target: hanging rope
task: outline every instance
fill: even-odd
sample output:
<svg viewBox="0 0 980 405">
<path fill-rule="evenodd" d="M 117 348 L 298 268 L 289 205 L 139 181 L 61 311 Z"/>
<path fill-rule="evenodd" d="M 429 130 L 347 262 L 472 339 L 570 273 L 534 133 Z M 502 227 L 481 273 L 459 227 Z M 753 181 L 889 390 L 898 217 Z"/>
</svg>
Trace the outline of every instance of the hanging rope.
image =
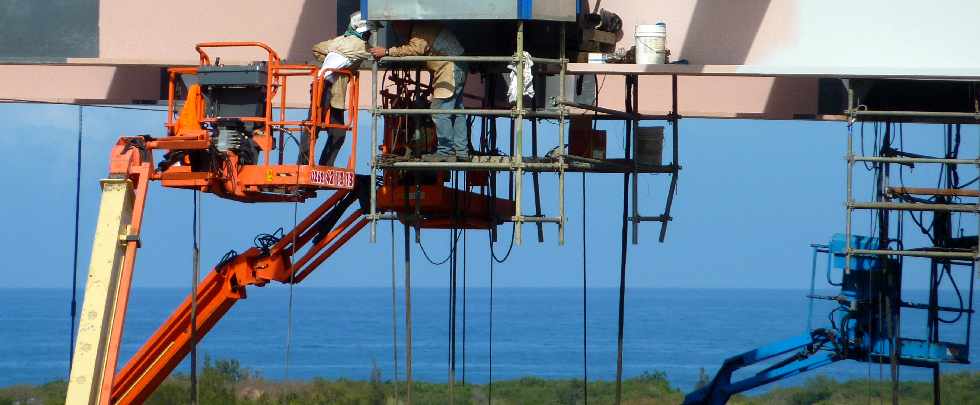
<svg viewBox="0 0 980 405">
<path fill-rule="evenodd" d="M 192 259 L 191 302 L 190 327 L 191 341 L 191 382 L 190 395 L 191 404 L 197 404 L 199 397 L 199 391 L 197 369 L 197 298 L 198 282 L 200 275 L 200 248 L 201 226 L 201 215 L 200 193 L 194 189 L 193 194 L 192 235 L 193 233 Z"/>
<path fill-rule="evenodd" d="M 77 312 L 77 288 L 79 236 L 80 200 L 80 181 L 83 123 L 83 107 L 79 104 L 78 109 L 77 143 L 76 150 L 76 171 L 74 213 L 74 242 L 72 276 L 72 287 L 70 308 L 69 349 L 68 364 L 68 375 L 70 376 L 74 352 L 75 323 Z"/>
</svg>

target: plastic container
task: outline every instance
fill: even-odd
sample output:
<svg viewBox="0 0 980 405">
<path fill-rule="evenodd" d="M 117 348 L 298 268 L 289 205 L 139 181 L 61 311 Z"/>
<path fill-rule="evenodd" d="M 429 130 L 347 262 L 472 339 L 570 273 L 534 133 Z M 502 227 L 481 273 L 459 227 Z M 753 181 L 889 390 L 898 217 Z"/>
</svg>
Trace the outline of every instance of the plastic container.
<svg viewBox="0 0 980 405">
<path fill-rule="evenodd" d="M 660 166 L 662 163 L 662 156 L 664 140 L 664 126 L 654 126 L 652 127 L 638 127 L 636 135 L 636 146 L 635 157 L 636 161 L 639 165 L 650 166 Z"/>
<path fill-rule="evenodd" d="M 666 25 L 663 21 L 652 25 L 646 24 L 640 24 L 635 26 L 636 60 L 636 64 L 662 64 L 666 63 Z"/>
</svg>

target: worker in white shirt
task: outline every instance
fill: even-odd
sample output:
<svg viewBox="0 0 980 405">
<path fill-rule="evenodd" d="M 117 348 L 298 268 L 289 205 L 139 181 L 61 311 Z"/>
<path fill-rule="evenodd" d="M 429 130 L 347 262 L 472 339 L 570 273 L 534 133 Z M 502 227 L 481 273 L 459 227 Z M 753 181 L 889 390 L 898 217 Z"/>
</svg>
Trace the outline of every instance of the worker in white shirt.
<svg viewBox="0 0 980 405">
<path fill-rule="evenodd" d="M 371 57 L 367 44 L 371 32 L 367 21 L 362 18 L 359 10 L 351 14 L 348 27 L 344 34 L 329 40 L 317 43 L 313 47 L 314 56 L 321 65 L 319 75 L 323 76 L 329 91 L 329 98 L 326 90 L 321 101 L 322 110 L 329 115 L 331 124 L 343 124 L 346 107 L 349 78 L 345 75 L 337 74 L 328 69 L 349 69 L 357 75 L 357 69 L 363 61 Z M 347 131 L 339 128 L 328 128 L 328 138 L 318 159 L 318 164 L 322 166 L 334 166 L 337 155 L 344 143 Z M 308 164 L 310 140 L 304 130 L 300 142 L 297 164 Z"/>
</svg>

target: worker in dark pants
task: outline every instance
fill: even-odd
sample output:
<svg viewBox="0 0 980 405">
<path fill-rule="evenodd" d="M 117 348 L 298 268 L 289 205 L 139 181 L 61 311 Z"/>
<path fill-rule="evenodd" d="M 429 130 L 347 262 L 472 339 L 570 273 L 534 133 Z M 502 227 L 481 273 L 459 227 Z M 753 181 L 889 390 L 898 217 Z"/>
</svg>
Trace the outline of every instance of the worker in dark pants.
<svg viewBox="0 0 980 405">
<path fill-rule="evenodd" d="M 325 86 L 329 86 L 321 99 L 322 111 L 328 115 L 330 124 L 344 125 L 349 76 L 334 73 L 331 69 L 349 69 L 355 73 L 362 62 L 371 56 L 367 48 L 367 41 L 370 36 L 370 28 L 366 20 L 362 19 L 359 10 L 351 15 L 347 30 L 343 35 L 314 45 L 312 52 L 322 66 L 318 74 L 324 78 Z M 318 166 L 334 166 L 336 158 L 345 141 L 347 130 L 340 128 L 327 128 L 328 138 L 318 159 Z M 310 143 L 309 134 L 304 131 L 300 139 L 298 164 L 303 165 L 308 164 Z"/>
<path fill-rule="evenodd" d="M 465 51 L 453 33 L 442 24 L 434 22 L 421 22 L 413 24 L 405 22 L 395 22 L 394 29 L 400 36 L 410 38 L 404 45 L 388 48 L 373 48 L 369 51 L 376 58 L 387 56 L 459 56 Z M 433 75 L 433 93 L 431 103 L 432 109 L 445 110 L 462 109 L 462 94 L 467 74 L 465 65 L 459 62 L 443 61 L 430 61 L 425 64 Z M 424 160 L 441 161 L 469 160 L 469 145 L 465 117 L 452 114 L 437 114 L 431 116 L 436 127 L 438 141 L 437 152 L 433 155 L 422 156 Z"/>
</svg>

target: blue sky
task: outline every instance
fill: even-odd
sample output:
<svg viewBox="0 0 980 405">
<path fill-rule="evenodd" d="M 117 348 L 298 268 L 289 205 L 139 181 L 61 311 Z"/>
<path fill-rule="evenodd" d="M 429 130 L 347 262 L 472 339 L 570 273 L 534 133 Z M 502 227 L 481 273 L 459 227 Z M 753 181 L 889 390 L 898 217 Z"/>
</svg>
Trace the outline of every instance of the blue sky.
<svg viewBox="0 0 980 405">
<path fill-rule="evenodd" d="M 846 125 L 836 122 L 715 120 L 690 119 L 681 121 L 681 175 L 667 242 L 657 243 L 659 224 L 642 225 L 639 246 L 630 246 L 628 284 L 635 287 L 732 288 L 805 288 L 809 285 L 810 243 L 827 241 L 832 234 L 844 230 Z M 0 205 L 0 217 L 7 229 L 0 238 L 7 254 L 4 263 L 5 287 L 67 287 L 71 285 L 76 145 L 78 106 L 0 104 L 0 122 L 5 134 L 0 139 L 4 156 L 0 178 L 5 197 Z M 190 276 L 192 192 L 165 188 L 156 184 L 151 187 L 134 283 L 139 287 L 187 286 Z M 567 245 L 558 247 L 556 228 L 547 225 L 544 244 L 534 240 L 534 226 L 524 227 L 525 241 L 504 264 L 497 265 L 495 286 L 581 286 L 582 191 L 580 174 L 569 174 L 566 181 Z M 79 277 L 84 282 L 99 199 L 99 179 L 106 175 L 108 152 L 119 135 L 162 134 L 165 112 L 85 107 L 83 129 Z M 293 204 L 242 204 L 205 195 L 203 209 L 202 267 L 206 270 L 229 249 L 243 250 L 252 245 L 254 234 L 292 225 Z M 618 286 L 622 175 L 588 175 L 587 186 L 588 283 L 594 287 Z M 313 286 L 390 286 L 391 242 L 388 223 L 380 223 L 378 243 L 370 244 L 367 231 L 361 232 L 304 283 Z M 470 231 L 467 252 L 471 286 L 488 285 L 487 232 Z M 658 216 L 663 207 L 667 185 L 667 176 L 644 175 L 640 180 L 641 213 Z M 416 245 L 414 251 L 413 282 L 419 286 L 446 286 L 448 267 L 428 265 Z M 920 153 L 940 153 L 941 126 L 907 125 L 905 143 L 918 145 Z M 424 231 L 423 242 L 430 255 L 444 258 L 448 251 L 448 231 Z M 555 175 L 542 175 L 542 204 L 546 214 L 554 215 L 557 205 Z M 609 151 L 622 151 L 623 123 L 606 122 Z M 359 166 L 366 173 L 369 117 L 363 113 Z M 964 156 L 975 155 L 977 127 L 964 127 Z M 543 151 L 554 146 L 554 127 L 546 124 L 541 133 Z M 868 199 L 868 175 L 857 179 L 856 196 Z M 503 225 L 497 255 L 506 251 L 511 225 Z M 908 179 L 935 179 L 929 168 L 918 168 Z M 868 228 L 866 213 L 856 218 L 856 231 Z M 313 202 L 300 206 L 300 216 L 314 207 Z M 975 221 L 965 226 L 970 234 L 976 227 Z M 965 170 L 960 177 L 969 178 L 975 173 Z M 867 145 L 872 142 L 869 126 Z"/>
</svg>

